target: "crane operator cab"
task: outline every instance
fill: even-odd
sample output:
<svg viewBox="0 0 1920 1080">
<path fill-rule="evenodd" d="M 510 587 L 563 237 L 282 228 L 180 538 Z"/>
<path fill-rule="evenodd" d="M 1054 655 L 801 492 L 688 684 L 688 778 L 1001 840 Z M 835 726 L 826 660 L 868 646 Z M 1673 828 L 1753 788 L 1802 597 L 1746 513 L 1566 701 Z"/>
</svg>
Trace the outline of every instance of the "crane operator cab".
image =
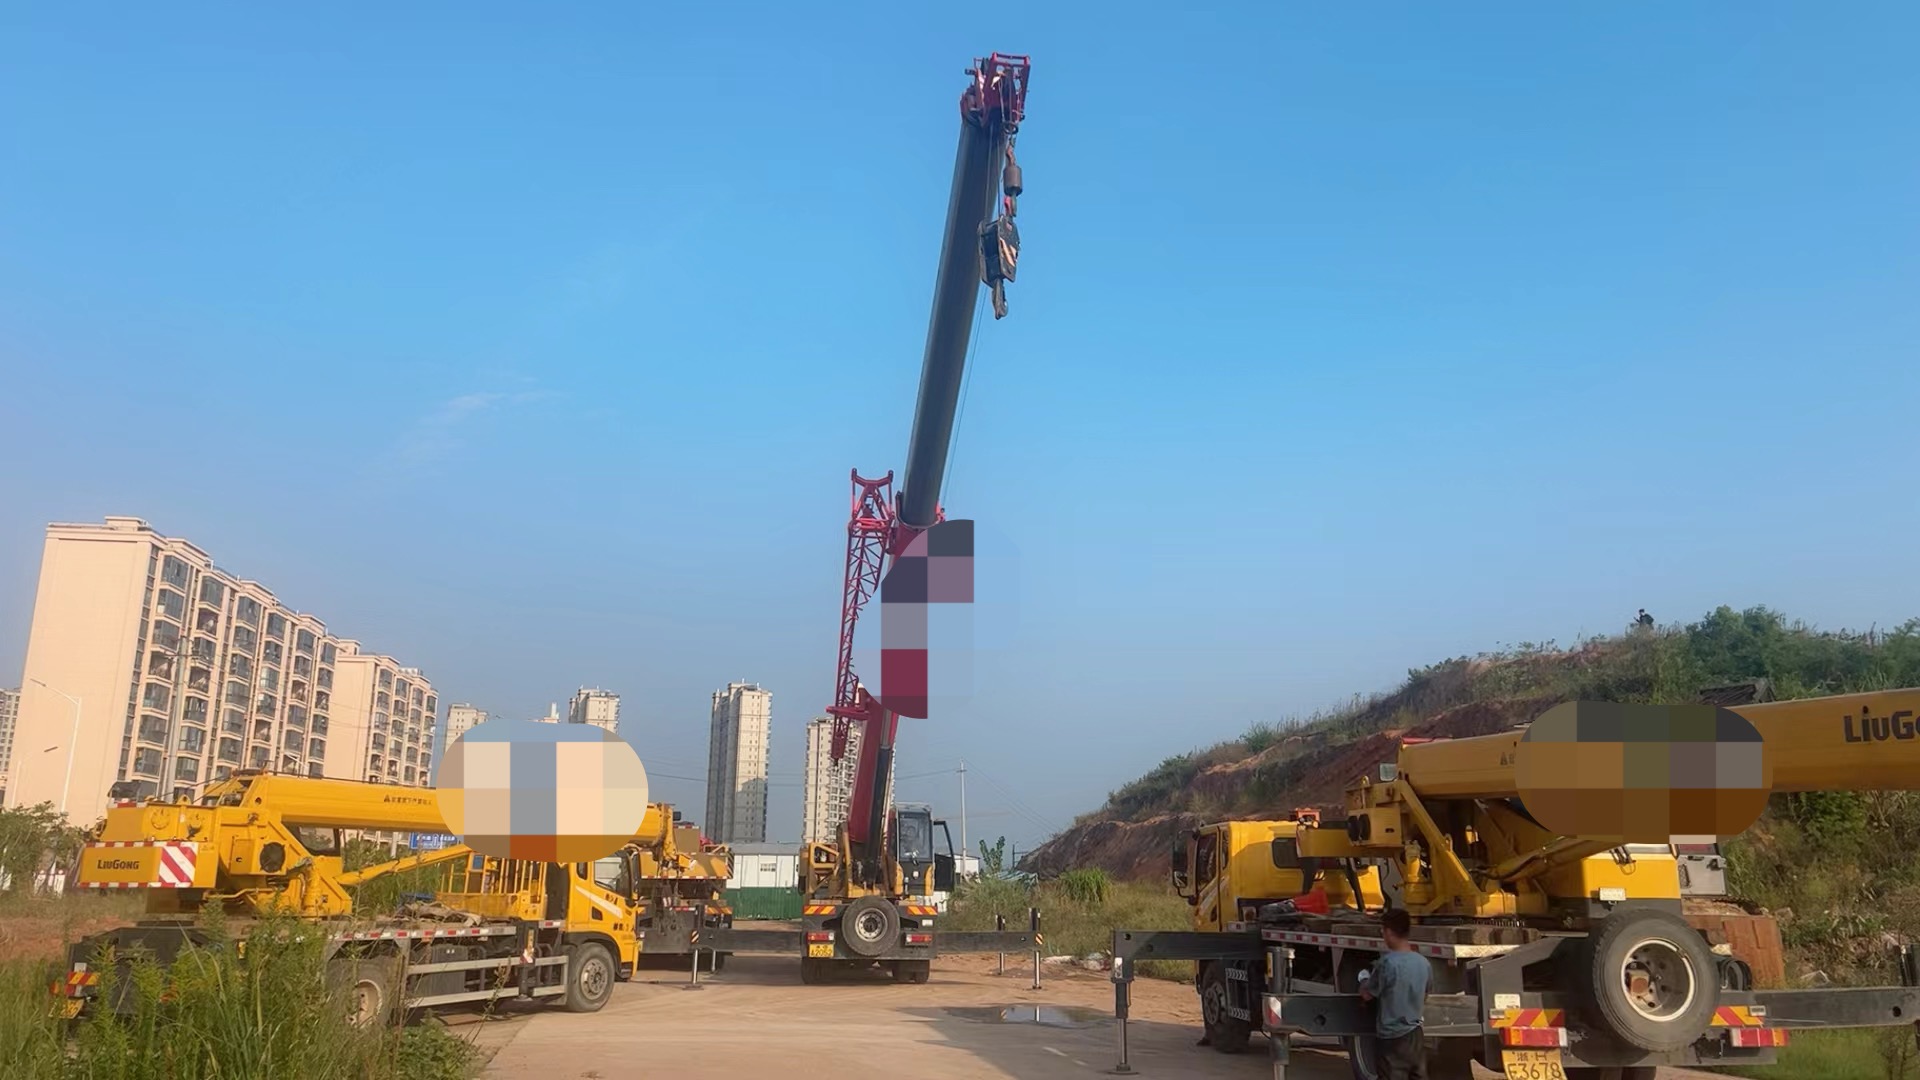
<svg viewBox="0 0 1920 1080">
<path fill-rule="evenodd" d="M 900 804 L 895 809 L 894 852 L 904 895 L 910 897 L 926 896 L 936 892 L 950 892 L 953 887 L 954 858 L 951 839 L 945 821 L 935 821 L 930 807 L 918 804 Z M 944 839 L 944 854 L 935 853 L 934 835 L 936 826 Z"/>
</svg>

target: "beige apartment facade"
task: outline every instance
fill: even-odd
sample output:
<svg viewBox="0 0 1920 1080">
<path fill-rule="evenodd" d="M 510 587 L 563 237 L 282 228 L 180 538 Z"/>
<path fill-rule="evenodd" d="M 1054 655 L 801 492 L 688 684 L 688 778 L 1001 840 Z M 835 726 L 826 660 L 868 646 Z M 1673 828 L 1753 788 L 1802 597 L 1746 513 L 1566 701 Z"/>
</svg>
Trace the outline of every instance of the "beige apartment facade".
<svg viewBox="0 0 1920 1080">
<path fill-rule="evenodd" d="M 720 843 L 760 843 L 766 841 L 771 693 L 756 684 L 735 682 L 712 695 L 705 831 L 709 837 Z"/>
<path fill-rule="evenodd" d="M 468 731 L 486 722 L 488 718 L 488 712 L 466 703 L 448 705 L 445 724 L 445 745 L 450 748 L 453 743 Z"/>
<path fill-rule="evenodd" d="M 8 805 L 5 800 L 9 775 L 11 771 L 15 729 L 18 715 L 19 689 L 0 689 L 0 806 Z"/>
<path fill-rule="evenodd" d="M 339 641 L 333 720 L 334 739 L 343 751 L 326 761 L 326 777 L 415 786 L 432 786 L 433 747 L 438 701 L 432 687 L 416 668 L 405 667 L 391 657 L 362 652 L 358 641 Z"/>
<path fill-rule="evenodd" d="M 330 775 L 356 748 L 336 742 L 343 648 L 317 617 L 289 609 L 264 585 L 217 568 L 208 553 L 188 541 L 163 536 L 138 517 L 107 517 L 103 524 L 55 524 L 48 526 L 27 651 L 15 738 L 14 780 L 7 793 L 8 806 L 53 802 L 77 824 L 91 823 L 105 810 L 112 786 L 125 780 L 138 796 L 192 797 L 207 783 L 244 768 L 313 776 Z"/>
<path fill-rule="evenodd" d="M 612 734 L 618 734 L 620 702 L 619 694 L 601 689 L 581 687 L 570 700 L 568 720 L 572 723 L 594 725 Z"/>
</svg>

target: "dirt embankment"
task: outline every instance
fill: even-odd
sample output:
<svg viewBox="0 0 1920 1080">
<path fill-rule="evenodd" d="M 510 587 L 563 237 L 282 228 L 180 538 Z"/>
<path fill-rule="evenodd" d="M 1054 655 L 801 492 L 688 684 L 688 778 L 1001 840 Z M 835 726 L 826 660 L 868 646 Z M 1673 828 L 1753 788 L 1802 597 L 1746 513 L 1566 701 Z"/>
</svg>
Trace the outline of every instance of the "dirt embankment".
<svg viewBox="0 0 1920 1080">
<path fill-rule="evenodd" d="M 1079 867 L 1097 866 L 1125 879 L 1158 879 L 1168 874 L 1169 853 L 1185 832 L 1206 821 L 1280 819 L 1296 808 L 1315 807 L 1332 814 L 1344 811 L 1343 794 L 1350 781 L 1393 759 L 1401 738 L 1459 738 L 1498 733 L 1532 719 L 1556 702 L 1545 697 L 1461 704 L 1408 727 L 1390 728 L 1342 740 L 1326 734 L 1288 737 L 1254 755 L 1198 769 L 1175 804 L 1199 809 L 1170 809 L 1122 820 L 1105 812 L 1079 822 L 1023 857 L 1020 867 L 1044 876 Z"/>
</svg>

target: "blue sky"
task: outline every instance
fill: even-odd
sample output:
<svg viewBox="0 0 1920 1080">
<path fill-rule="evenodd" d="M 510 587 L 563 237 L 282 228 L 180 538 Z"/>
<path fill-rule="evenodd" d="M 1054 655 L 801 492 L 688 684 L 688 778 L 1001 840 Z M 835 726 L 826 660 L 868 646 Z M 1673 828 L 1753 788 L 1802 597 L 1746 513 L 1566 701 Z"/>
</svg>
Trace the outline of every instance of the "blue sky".
<svg viewBox="0 0 1920 1080">
<path fill-rule="evenodd" d="M 1614 8 L 1248 5 L 1177 17 L 1160 4 L 1047 5 L 969 16 L 913 7 L 341 5 L 305 13 L 216 4 L 85 18 L 55 6 L 14 6 L 0 20 L 0 456 L 0 681 L 19 676 L 44 523 L 139 514 L 369 645 L 422 666 L 448 700 L 525 718 L 586 682 L 623 692 L 625 727 L 668 798 L 696 807 L 709 692 L 737 678 L 774 690 L 775 836 L 797 837 L 801 726 L 830 696 L 848 470 L 903 467 L 966 61 L 993 49 L 1033 54 L 1021 223 L 1025 251 L 1009 318 L 982 330 L 946 504 L 998 531 L 1018 578 L 1018 617 L 977 664 L 973 701 L 902 732 L 901 794 L 955 806 L 954 762 L 968 760 L 970 833 L 1032 843 L 1165 755 L 1393 683 L 1409 667 L 1484 647 L 1618 629 L 1643 605 L 1664 621 L 1763 602 L 1827 626 L 1886 624 L 1920 613 L 1911 537 L 1920 526 L 1903 406 L 1920 398 L 1920 147 L 1908 136 L 1920 93 L 1911 5 L 1725 4 Z"/>
</svg>

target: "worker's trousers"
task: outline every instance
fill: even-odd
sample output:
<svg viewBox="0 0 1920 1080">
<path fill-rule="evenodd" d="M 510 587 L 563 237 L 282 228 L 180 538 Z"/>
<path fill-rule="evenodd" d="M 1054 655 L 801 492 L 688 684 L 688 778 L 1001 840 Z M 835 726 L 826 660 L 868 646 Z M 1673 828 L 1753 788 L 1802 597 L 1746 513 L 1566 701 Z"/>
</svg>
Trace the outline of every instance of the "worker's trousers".
<svg viewBox="0 0 1920 1080">
<path fill-rule="evenodd" d="M 1416 1029 L 1395 1038 L 1376 1038 L 1380 1080 L 1428 1080 L 1423 1028 Z"/>
</svg>

